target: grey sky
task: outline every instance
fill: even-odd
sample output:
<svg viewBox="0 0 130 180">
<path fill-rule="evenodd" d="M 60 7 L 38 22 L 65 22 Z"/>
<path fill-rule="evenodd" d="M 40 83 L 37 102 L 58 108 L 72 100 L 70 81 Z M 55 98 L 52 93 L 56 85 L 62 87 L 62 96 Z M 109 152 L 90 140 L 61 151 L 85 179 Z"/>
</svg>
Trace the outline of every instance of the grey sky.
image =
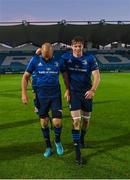
<svg viewBox="0 0 130 180">
<path fill-rule="evenodd" d="M 67 20 L 99 20 L 103 19 L 108 20 L 130 20 L 130 0 L 0 0 L 0 21 L 19 21 L 23 20 L 34 21 L 45 21 L 52 20 L 56 21 L 64 19 Z"/>
</svg>

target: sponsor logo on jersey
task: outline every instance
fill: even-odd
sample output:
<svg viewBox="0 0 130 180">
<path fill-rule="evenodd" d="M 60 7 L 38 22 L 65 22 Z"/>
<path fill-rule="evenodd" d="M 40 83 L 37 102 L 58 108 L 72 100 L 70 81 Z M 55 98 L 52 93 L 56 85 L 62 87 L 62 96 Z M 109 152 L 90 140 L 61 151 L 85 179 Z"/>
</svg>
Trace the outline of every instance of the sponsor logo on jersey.
<svg viewBox="0 0 130 180">
<path fill-rule="evenodd" d="M 50 71 L 52 69 L 50 68 L 46 68 L 47 71 Z"/>
</svg>

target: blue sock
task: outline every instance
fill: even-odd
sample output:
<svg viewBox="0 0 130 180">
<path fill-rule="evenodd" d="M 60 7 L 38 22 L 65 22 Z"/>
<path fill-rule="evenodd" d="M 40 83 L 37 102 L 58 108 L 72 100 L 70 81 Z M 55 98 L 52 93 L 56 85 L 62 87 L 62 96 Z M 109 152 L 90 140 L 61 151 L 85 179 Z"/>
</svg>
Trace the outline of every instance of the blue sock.
<svg viewBox="0 0 130 180">
<path fill-rule="evenodd" d="M 56 144 L 57 143 L 60 142 L 60 137 L 62 129 L 62 127 L 54 127 L 55 139 Z"/>
<path fill-rule="evenodd" d="M 84 143 L 84 137 L 87 131 L 88 130 L 82 130 L 84 129 L 81 130 L 80 141 L 83 145 Z"/>
<path fill-rule="evenodd" d="M 80 141 L 80 131 L 78 130 L 72 129 L 72 136 L 75 148 L 76 156 L 76 160 L 79 160 L 81 155 L 80 150 L 80 143 L 79 145 Z"/>
<path fill-rule="evenodd" d="M 50 136 L 50 134 L 49 127 L 45 127 L 47 128 L 41 128 L 43 136 L 45 140 L 47 147 L 51 147 Z"/>
<path fill-rule="evenodd" d="M 72 129 L 72 136 L 74 144 L 79 144 L 80 138 L 80 131 L 78 130 Z"/>
</svg>

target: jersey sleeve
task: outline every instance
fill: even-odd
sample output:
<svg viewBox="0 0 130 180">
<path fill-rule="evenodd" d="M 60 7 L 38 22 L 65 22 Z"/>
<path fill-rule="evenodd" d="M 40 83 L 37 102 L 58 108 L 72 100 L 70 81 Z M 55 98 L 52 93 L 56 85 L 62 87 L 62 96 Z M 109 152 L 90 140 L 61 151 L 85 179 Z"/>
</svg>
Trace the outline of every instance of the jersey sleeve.
<svg viewBox="0 0 130 180">
<path fill-rule="evenodd" d="M 60 60 L 60 72 L 62 73 L 66 71 L 65 60 L 62 58 L 60 58 L 59 62 Z"/>
<path fill-rule="evenodd" d="M 89 59 L 91 71 L 98 70 L 99 69 L 97 61 L 95 56 L 91 55 Z"/>
<path fill-rule="evenodd" d="M 61 58 L 63 62 L 64 60 L 64 68 L 66 72 L 68 67 L 67 65 L 67 61 L 71 58 L 71 53 L 69 52 L 65 52 L 67 53 L 62 54 Z"/>
<path fill-rule="evenodd" d="M 29 62 L 27 66 L 26 71 L 27 72 L 31 74 L 32 74 L 35 69 L 36 56 L 33 56 Z"/>
</svg>

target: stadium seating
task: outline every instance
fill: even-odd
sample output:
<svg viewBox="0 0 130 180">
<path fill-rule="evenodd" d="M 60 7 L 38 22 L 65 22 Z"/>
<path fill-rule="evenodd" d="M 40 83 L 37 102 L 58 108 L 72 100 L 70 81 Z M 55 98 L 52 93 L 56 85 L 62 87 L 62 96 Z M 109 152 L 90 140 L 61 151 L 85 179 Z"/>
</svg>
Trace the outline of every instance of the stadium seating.
<svg viewBox="0 0 130 180">
<path fill-rule="evenodd" d="M 103 71 L 125 71 L 130 70 L 130 52 L 126 51 L 115 51 L 117 50 L 112 51 L 100 50 L 93 50 L 95 51 L 90 50 L 92 51 L 87 51 L 87 53 L 91 53 L 95 55 L 96 58 L 99 65 L 100 70 Z M 20 73 L 24 71 L 28 62 L 33 55 L 34 55 L 35 51 L 31 50 L 26 51 L 28 50 L 18 51 L 1 51 L 0 54 L 0 72 L 3 73 L 10 73 L 8 72 L 16 73 Z M 59 58 L 65 51 L 66 50 L 56 50 L 58 51 L 54 51 L 54 55 Z"/>
<path fill-rule="evenodd" d="M 0 55 L 0 71 L 1 73 L 12 72 L 18 72 L 16 73 L 22 72 L 24 71 L 28 62 L 33 55 L 34 53 L 34 51 L 27 51 L 29 52 L 23 51 L 10 51 L 8 52 L 1 52 Z"/>
</svg>

